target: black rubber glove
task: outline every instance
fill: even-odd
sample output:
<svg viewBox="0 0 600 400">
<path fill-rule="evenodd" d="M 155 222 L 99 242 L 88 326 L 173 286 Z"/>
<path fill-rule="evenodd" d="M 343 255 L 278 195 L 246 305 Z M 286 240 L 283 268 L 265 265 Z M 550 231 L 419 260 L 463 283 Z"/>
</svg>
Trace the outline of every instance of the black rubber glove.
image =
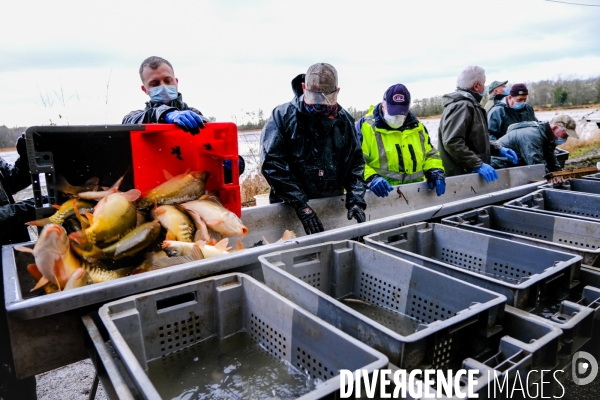
<svg viewBox="0 0 600 400">
<path fill-rule="evenodd" d="M 356 219 L 358 223 L 362 223 L 366 221 L 366 217 L 364 212 L 358 205 L 354 205 L 348 210 L 348 214 L 347 216 L 348 220 L 351 220 L 352 218 Z"/>
<path fill-rule="evenodd" d="M 309 205 L 305 203 L 295 207 L 296 214 L 302 223 L 304 227 L 305 231 L 307 235 L 324 231 L 324 228 L 321 222 L 318 218 L 316 214 Z"/>
</svg>

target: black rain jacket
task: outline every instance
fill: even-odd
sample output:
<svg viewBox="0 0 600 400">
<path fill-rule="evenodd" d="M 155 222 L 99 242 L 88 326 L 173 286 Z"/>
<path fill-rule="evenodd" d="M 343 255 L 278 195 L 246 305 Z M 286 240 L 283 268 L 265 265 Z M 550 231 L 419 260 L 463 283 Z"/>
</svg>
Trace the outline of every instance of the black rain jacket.
<svg viewBox="0 0 600 400">
<path fill-rule="evenodd" d="M 179 93 L 177 99 L 171 101 L 167 103 L 158 103 L 151 101 L 146 102 L 146 108 L 143 110 L 132 111 L 123 118 L 122 124 L 139 124 L 162 123 L 166 123 L 165 116 L 168 112 L 176 110 L 181 111 L 189 110 L 201 116 L 204 123 L 209 121 L 205 118 L 199 110 L 188 106 L 184 101 L 183 103 L 181 93 Z"/>
<path fill-rule="evenodd" d="M 346 189 L 346 208 L 350 209 L 355 204 L 365 209 L 366 205 L 364 198 L 366 189 L 364 181 L 364 161 L 360 144 L 354 129 L 354 118 L 340 106 L 336 117 L 332 119 L 307 113 L 303 110 L 302 97 L 296 97 L 290 102 L 279 106 L 274 109 L 271 117 L 261 132 L 261 171 L 271 187 L 270 203 L 284 202 L 295 206 L 307 203 L 309 199 L 321 198 L 342 195 Z"/>
<path fill-rule="evenodd" d="M 33 199 L 29 199 L 15 203 L 12 195 L 29 186 L 31 183 L 30 171 L 25 148 L 25 139 L 22 135 L 17 142 L 17 148 L 20 156 L 16 161 L 14 165 L 9 164 L 6 160 L 0 157 L 0 245 L 4 245 L 29 241 L 30 239 L 25 223 L 29 221 L 35 220 L 35 204 Z"/>
</svg>

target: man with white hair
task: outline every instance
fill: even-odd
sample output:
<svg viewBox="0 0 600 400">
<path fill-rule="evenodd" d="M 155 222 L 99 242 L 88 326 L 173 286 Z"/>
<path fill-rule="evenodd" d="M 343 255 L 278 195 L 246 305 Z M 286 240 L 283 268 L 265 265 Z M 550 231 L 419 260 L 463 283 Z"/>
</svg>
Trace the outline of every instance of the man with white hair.
<svg viewBox="0 0 600 400">
<path fill-rule="evenodd" d="M 514 151 L 503 147 L 499 144 L 490 144 L 487 126 L 487 118 L 486 113 L 480 102 L 485 89 L 485 82 L 486 78 L 484 69 L 478 66 L 468 66 L 459 75 L 457 81 L 457 91 L 443 96 L 444 111 L 440 123 L 438 134 L 438 146 L 447 176 L 459 175 L 474 172 L 479 173 L 488 183 L 498 179 L 497 173 L 490 165 L 492 152 L 496 155 L 500 154 L 506 157 L 516 164 L 518 160 Z"/>
<path fill-rule="evenodd" d="M 345 206 L 348 211 L 347 218 L 365 222 L 365 212 L 366 204 L 364 198 L 366 188 L 363 175 L 365 164 L 359 139 L 354 131 L 354 118 L 336 102 L 339 89 L 337 71 L 331 64 L 317 63 L 309 67 L 302 83 L 302 76 L 297 76 L 291 84 L 296 95 L 292 101 L 276 107 L 261 134 L 261 171 L 270 186 L 270 203 L 285 202 L 293 207 L 307 234 L 322 232 L 324 228 L 316 213 L 308 204 L 310 199 L 338 196 L 346 192 Z M 298 87 L 297 83 L 301 83 L 302 91 Z"/>
</svg>

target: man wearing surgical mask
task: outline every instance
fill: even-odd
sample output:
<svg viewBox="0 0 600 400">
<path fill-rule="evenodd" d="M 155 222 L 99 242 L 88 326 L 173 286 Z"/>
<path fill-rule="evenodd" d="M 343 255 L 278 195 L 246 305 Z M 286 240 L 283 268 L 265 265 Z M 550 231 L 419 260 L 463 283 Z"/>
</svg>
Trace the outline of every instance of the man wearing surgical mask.
<svg viewBox="0 0 600 400">
<path fill-rule="evenodd" d="M 133 111 L 124 117 L 122 124 L 174 123 L 183 130 L 194 135 L 199 133 L 199 129 L 203 128 L 206 121 L 199 110 L 190 107 L 182 101 L 182 96 L 178 91 L 178 80 L 174 75 L 173 67 L 168 61 L 160 57 L 152 56 L 143 61 L 140 67 L 139 72 L 143 85 L 141 87 L 142 91 L 150 97 L 144 110 Z"/>
<path fill-rule="evenodd" d="M 536 122 L 530 121 L 514 124 L 509 127 L 506 134 L 496 142 L 503 146 L 512 149 L 518 156 L 518 166 L 540 164 L 545 164 L 546 168 L 546 172 L 552 172 L 561 171 L 562 168 L 556 157 L 555 150 L 556 146 L 566 143 L 567 137 L 578 138 L 575 121 L 569 115 L 564 114 L 555 116 L 550 122 Z M 506 159 L 501 157 L 492 157 L 491 165 L 495 168 L 504 168 L 512 166 L 506 162 Z"/>
<path fill-rule="evenodd" d="M 443 195 L 445 191 L 445 177 L 443 164 L 438 151 L 431 144 L 427 130 L 414 114 L 409 111 L 411 95 L 403 84 L 397 84 L 388 88 L 383 97 L 383 101 L 375 106 L 371 106 L 368 113 L 355 124 L 357 132 L 362 141 L 363 156 L 366 162 L 364 176 L 368 186 L 374 194 L 380 197 L 386 197 L 393 190 L 392 185 L 397 185 L 422 181 L 426 179 L 431 190 L 435 188 L 437 196 Z"/>
<path fill-rule="evenodd" d="M 342 195 L 345 193 L 345 206 L 348 220 L 354 219 L 359 223 L 365 222 L 366 203 L 364 199 L 365 189 L 363 174 L 365 165 L 360 148 L 360 144 L 354 132 L 354 119 L 337 101 L 339 91 L 337 70 L 329 63 L 316 63 L 309 67 L 306 73 L 297 76 L 292 82 L 295 97 L 289 102 L 276 107 L 261 133 L 261 171 L 270 186 L 270 203 L 283 203 L 292 206 L 307 235 L 324 231 L 327 226 L 323 225 L 309 200 Z"/>
<path fill-rule="evenodd" d="M 494 105 L 488 113 L 488 129 L 490 137 L 490 141 L 494 141 L 499 139 L 505 135 L 509 126 L 516 123 L 531 121 L 538 122 L 533 109 L 530 105 L 526 103 L 528 95 L 528 90 L 525 84 L 519 83 L 512 86 L 509 92 L 509 95 L 501 99 L 494 101 Z"/>
</svg>

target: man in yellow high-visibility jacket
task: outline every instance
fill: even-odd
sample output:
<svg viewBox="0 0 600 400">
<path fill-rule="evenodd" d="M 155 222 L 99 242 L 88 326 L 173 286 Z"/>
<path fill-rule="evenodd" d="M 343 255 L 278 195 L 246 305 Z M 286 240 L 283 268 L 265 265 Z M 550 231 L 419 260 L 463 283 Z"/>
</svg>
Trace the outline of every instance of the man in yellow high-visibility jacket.
<svg viewBox="0 0 600 400">
<path fill-rule="evenodd" d="M 435 187 L 437 196 L 441 196 L 445 191 L 445 177 L 443 164 L 438 151 L 431 143 L 427 130 L 421 122 L 409 111 L 410 101 L 410 93 L 403 84 L 396 84 L 387 89 L 382 102 L 375 106 L 371 106 L 369 112 L 355 124 L 357 132 L 362 141 L 363 156 L 366 162 L 364 177 L 369 189 L 379 197 L 387 197 L 389 192 L 393 190 L 392 185 L 397 185 L 423 181 L 426 177 L 430 190 Z"/>
</svg>

